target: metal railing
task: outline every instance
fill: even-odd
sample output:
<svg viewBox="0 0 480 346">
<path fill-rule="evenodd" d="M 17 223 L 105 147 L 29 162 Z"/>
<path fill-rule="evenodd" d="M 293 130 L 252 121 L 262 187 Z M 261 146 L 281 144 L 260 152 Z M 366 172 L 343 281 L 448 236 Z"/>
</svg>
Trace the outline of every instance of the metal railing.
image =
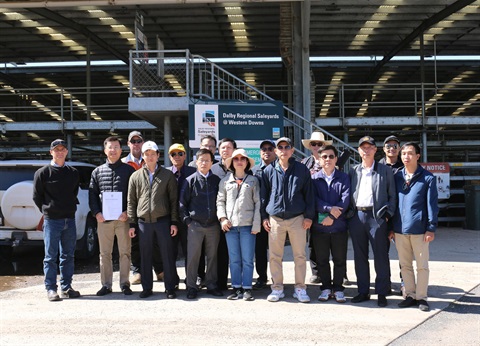
<svg viewBox="0 0 480 346">
<path fill-rule="evenodd" d="M 275 101 L 275 99 L 254 86 L 246 82 L 207 59 L 198 55 L 192 55 L 188 50 L 162 51 L 130 51 L 130 97 L 161 97 L 184 96 L 192 99 L 215 100 L 268 100 Z M 342 151 L 348 148 L 351 152 L 350 163 L 359 162 L 358 150 L 328 131 L 312 122 L 308 119 L 284 105 L 285 134 L 299 143 L 300 138 L 295 138 L 295 133 L 303 133 L 306 138 L 310 137 L 311 132 L 316 131 L 323 132 L 327 140 L 333 140 L 337 148 Z M 296 150 L 297 155 L 301 157 L 307 156 L 303 151 Z"/>
</svg>

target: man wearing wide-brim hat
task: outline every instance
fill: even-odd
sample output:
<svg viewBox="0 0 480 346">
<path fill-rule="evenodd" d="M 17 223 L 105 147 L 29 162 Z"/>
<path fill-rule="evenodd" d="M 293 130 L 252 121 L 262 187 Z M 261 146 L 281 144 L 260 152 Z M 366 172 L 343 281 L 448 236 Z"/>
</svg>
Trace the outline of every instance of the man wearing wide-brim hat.
<svg viewBox="0 0 480 346">
<path fill-rule="evenodd" d="M 318 154 L 318 150 L 321 146 L 326 145 L 330 145 L 334 142 L 325 140 L 324 133 L 316 131 L 311 134 L 311 139 L 302 139 L 302 143 L 305 148 L 311 151 L 312 155 L 302 160 L 301 162 L 306 165 L 309 170 L 313 174 L 321 170 L 320 159 Z"/>
<path fill-rule="evenodd" d="M 303 146 L 311 151 L 312 155 L 303 159 L 301 162 L 306 165 L 312 175 L 320 171 L 321 170 L 320 159 L 318 152 L 319 148 L 325 145 L 331 145 L 332 141 L 325 140 L 324 133 L 316 131 L 311 134 L 311 139 L 302 139 Z M 312 275 L 310 278 L 310 283 L 320 283 L 320 278 L 318 272 L 316 261 L 316 255 L 313 247 L 310 240 L 308 244 L 309 250 L 309 254 L 310 266 L 312 271 Z"/>
</svg>

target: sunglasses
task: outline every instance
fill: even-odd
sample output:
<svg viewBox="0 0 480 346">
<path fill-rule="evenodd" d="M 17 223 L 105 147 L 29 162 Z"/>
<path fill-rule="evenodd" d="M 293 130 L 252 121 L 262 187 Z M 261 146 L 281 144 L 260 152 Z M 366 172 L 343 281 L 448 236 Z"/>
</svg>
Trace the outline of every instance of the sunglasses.
<svg viewBox="0 0 480 346">
<path fill-rule="evenodd" d="M 139 139 L 135 140 L 130 140 L 130 143 L 134 144 L 138 144 L 143 143 L 143 140 L 142 139 Z"/>
<path fill-rule="evenodd" d="M 183 152 L 173 152 L 169 154 L 173 157 L 176 157 L 177 155 L 181 157 L 183 157 L 185 153 Z"/>
<path fill-rule="evenodd" d="M 274 148 L 270 146 L 268 147 L 262 147 L 261 150 L 263 152 L 268 152 L 266 151 L 271 152 L 275 149 Z"/>
<path fill-rule="evenodd" d="M 323 144 L 323 142 L 310 142 L 310 146 L 314 147 L 318 146 L 322 146 Z"/>
<path fill-rule="evenodd" d="M 332 154 L 328 155 L 324 154 L 326 155 L 321 155 L 320 158 L 324 160 L 328 159 L 327 158 L 331 160 L 333 160 L 335 157 L 336 156 Z"/>
<path fill-rule="evenodd" d="M 291 145 L 287 145 L 283 146 L 279 145 L 276 147 L 280 150 L 286 149 L 284 150 L 289 150 L 293 147 Z"/>
<path fill-rule="evenodd" d="M 396 144 L 386 144 L 385 147 L 387 149 L 398 149 L 398 145 Z"/>
<path fill-rule="evenodd" d="M 246 161 L 247 159 L 247 158 L 242 156 L 240 157 L 234 157 L 233 160 L 236 161 Z"/>
</svg>

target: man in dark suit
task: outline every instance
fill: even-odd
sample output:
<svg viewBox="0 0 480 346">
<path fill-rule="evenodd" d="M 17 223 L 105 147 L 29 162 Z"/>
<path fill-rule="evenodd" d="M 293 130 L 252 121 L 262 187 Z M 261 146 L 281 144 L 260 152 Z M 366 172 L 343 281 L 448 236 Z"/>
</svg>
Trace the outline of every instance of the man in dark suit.
<svg viewBox="0 0 480 346">
<path fill-rule="evenodd" d="M 349 229 L 352 241 L 354 252 L 355 270 L 357 278 L 358 294 L 352 299 L 352 303 L 358 303 L 369 300 L 370 274 L 368 258 L 369 252 L 369 243 L 371 244 L 374 256 L 374 263 L 376 274 L 375 291 L 378 295 L 378 306 L 383 307 L 387 305 L 386 297 L 390 288 L 390 269 L 388 252 L 389 246 L 387 221 L 394 215 L 397 197 L 392 169 L 375 161 L 375 155 L 377 148 L 374 139 L 369 136 L 364 136 L 359 141 L 358 149 L 362 159 L 361 163 L 355 166 L 350 170 L 351 188 L 350 206 L 348 216 L 352 216 L 349 222 Z"/>
</svg>

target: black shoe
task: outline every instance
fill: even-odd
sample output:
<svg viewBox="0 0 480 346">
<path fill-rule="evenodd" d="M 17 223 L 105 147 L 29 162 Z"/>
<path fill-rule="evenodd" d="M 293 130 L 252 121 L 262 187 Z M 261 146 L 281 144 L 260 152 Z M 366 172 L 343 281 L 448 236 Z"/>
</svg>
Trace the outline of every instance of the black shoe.
<svg viewBox="0 0 480 346">
<path fill-rule="evenodd" d="M 166 294 L 168 299 L 174 299 L 178 296 L 177 295 L 174 289 L 172 290 L 166 290 Z"/>
<path fill-rule="evenodd" d="M 197 289 L 193 288 L 189 288 L 188 290 L 187 297 L 189 299 L 196 299 L 197 297 L 198 292 Z"/>
<path fill-rule="evenodd" d="M 378 299 L 377 304 L 379 307 L 386 307 L 388 303 L 387 302 L 386 296 L 384 295 L 378 295 Z"/>
<path fill-rule="evenodd" d="M 317 275 L 312 275 L 309 280 L 309 282 L 313 284 L 317 284 L 321 282 L 321 280 L 319 276 Z"/>
<path fill-rule="evenodd" d="M 218 284 L 217 289 L 221 291 L 228 290 L 228 284 L 224 284 L 226 285 L 219 285 Z"/>
<path fill-rule="evenodd" d="M 104 296 L 108 294 L 112 293 L 112 289 L 105 286 L 101 286 L 103 287 L 95 294 L 98 296 Z"/>
<path fill-rule="evenodd" d="M 62 291 L 61 294 L 61 298 L 77 298 L 81 296 L 80 292 L 75 290 L 71 287 L 66 290 L 67 291 Z"/>
<path fill-rule="evenodd" d="M 123 287 L 122 285 L 121 291 L 122 291 L 124 295 L 132 295 L 133 293 L 129 286 L 125 285 Z"/>
<path fill-rule="evenodd" d="M 61 299 L 56 290 L 48 290 L 47 292 L 47 296 L 49 301 L 61 301 Z"/>
<path fill-rule="evenodd" d="M 223 293 L 217 288 L 213 289 L 207 289 L 207 294 L 209 294 L 215 296 L 223 296 Z"/>
<path fill-rule="evenodd" d="M 228 296 L 227 299 L 230 300 L 237 300 L 242 298 L 243 296 L 243 292 L 242 288 L 233 288 L 233 293 Z"/>
<path fill-rule="evenodd" d="M 151 289 L 147 290 L 143 290 L 139 295 L 140 298 L 146 298 L 150 297 L 153 293 Z"/>
<path fill-rule="evenodd" d="M 392 289 L 390 288 L 389 288 L 386 294 L 386 296 L 392 296 L 394 294 Z"/>
<path fill-rule="evenodd" d="M 417 303 L 418 307 L 421 311 L 428 312 L 430 309 L 429 305 L 425 300 L 421 299 L 422 300 L 418 300 Z"/>
<path fill-rule="evenodd" d="M 250 289 L 246 289 L 244 292 L 243 296 L 243 300 L 248 301 L 254 301 L 255 299 L 252 294 L 252 293 Z"/>
<path fill-rule="evenodd" d="M 262 281 L 258 281 L 252 286 L 253 290 L 261 290 L 265 288 L 266 286 L 267 288 L 267 283 Z"/>
<path fill-rule="evenodd" d="M 349 286 L 353 284 L 349 281 L 349 280 L 347 276 L 345 276 L 343 280 L 343 285 L 345 286 Z"/>
<path fill-rule="evenodd" d="M 399 303 L 398 302 L 398 307 L 403 308 L 405 308 L 417 305 L 417 301 L 411 297 L 407 297 L 406 299 Z"/>
<path fill-rule="evenodd" d="M 370 295 L 361 293 L 358 294 L 358 295 L 353 298 L 352 298 L 351 302 L 354 303 L 359 303 L 370 300 Z"/>
</svg>

